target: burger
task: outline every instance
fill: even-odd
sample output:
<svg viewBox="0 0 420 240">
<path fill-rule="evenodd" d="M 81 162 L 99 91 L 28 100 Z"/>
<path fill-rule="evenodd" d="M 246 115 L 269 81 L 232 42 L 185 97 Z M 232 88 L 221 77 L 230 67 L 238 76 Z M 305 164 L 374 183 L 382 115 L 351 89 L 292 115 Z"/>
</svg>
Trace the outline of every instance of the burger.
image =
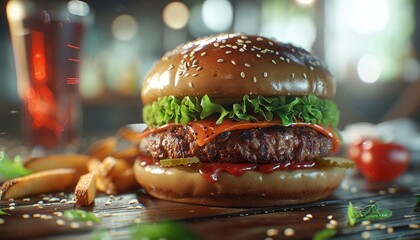
<svg viewBox="0 0 420 240">
<path fill-rule="evenodd" d="M 341 183 L 349 163 L 326 157 L 337 151 L 340 143 L 336 128 L 339 118 L 339 112 L 333 100 L 336 90 L 336 82 L 327 68 L 320 60 L 303 49 L 260 36 L 240 34 L 222 34 L 200 38 L 182 45 L 164 55 L 152 68 L 143 81 L 141 92 L 144 121 L 148 128 L 138 135 L 141 155 L 134 164 L 135 178 L 147 193 L 157 198 L 177 202 L 217 206 L 249 207 L 298 204 L 325 198 Z"/>
</svg>

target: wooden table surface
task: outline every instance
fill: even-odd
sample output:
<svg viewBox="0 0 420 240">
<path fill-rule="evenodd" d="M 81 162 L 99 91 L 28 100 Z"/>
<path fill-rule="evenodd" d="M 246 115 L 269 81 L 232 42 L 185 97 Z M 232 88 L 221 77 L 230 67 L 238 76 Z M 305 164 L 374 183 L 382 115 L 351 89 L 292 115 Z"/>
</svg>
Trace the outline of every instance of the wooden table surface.
<svg viewBox="0 0 420 240">
<path fill-rule="evenodd" d="M 81 222 L 71 220 L 61 215 L 64 210 L 77 208 L 75 204 L 71 201 L 74 196 L 70 193 L 63 193 L 35 196 L 25 199 L 6 201 L 1 201 L 0 205 L 9 215 L 1 216 L 2 220 L 0 226 L 0 239 L 97 239 L 98 235 L 112 237 L 107 239 L 130 239 L 131 235 L 130 229 L 138 224 L 163 221 L 167 220 L 181 223 L 204 239 L 311 239 L 315 233 L 327 227 L 335 227 L 338 233 L 331 239 L 361 239 L 370 237 L 372 239 L 420 239 L 420 207 L 416 207 L 416 201 L 415 194 L 420 194 L 420 166 L 417 162 L 411 166 L 410 171 L 403 176 L 396 182 L 388 184 L 373 184 L 366 181 L 353 170 L 349 170 L 346 178 L 332 196 L 324 200 L 300 205 L 259 208 L 228 208 L 212 207 L 174 203 L 155 199 L 149 196 L 139 189 L 132 192 L 114 196 L 102 195 L 97 197 L 93 206 L 81 209 L 93 212 L 103 220 L 99 223 Z M 359 224 L 349 228 L 347 221 L 347 210 L 350 200 L 354 206 L 363 206 L 377 201 L 381 209 L 390 209 L 394 213 L 391 218 L 379 221 L 372 221 L 370 225 Z M 293 235 L 286 237 L 284 232 L 287 228 L 292 229 Z"/>
</svg>

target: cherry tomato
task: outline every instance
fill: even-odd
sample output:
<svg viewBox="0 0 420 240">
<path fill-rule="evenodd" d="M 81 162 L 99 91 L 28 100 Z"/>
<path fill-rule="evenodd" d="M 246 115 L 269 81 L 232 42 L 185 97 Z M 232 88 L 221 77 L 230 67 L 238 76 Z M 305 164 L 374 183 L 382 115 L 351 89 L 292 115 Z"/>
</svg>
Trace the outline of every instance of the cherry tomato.
<svg viewBox="0 0 420 240">
<path fill-rule="evenodd" d="M 354 160 L 357 168 L 368 180 L 375 182 L 389 182 L 394 180 L 406 171 L 409 165 L 410 158 L 408 150 L 403 146 L 399 144 L 391 142 L 386 142 L 376 139 L 364 139 L 352 144 L 348 148 L 348 157 L 353 160 Z"/>
</svg>

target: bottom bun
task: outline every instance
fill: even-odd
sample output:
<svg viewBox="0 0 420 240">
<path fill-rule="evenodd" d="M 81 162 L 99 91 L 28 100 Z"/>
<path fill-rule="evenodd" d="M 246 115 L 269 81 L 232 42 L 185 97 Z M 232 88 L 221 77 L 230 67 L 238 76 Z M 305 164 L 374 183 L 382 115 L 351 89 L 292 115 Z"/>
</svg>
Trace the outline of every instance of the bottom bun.
<svg viewBox="0 0 420 240">
<path fill-rule="evenodd" d="M 195 204 L 215 206 L 236 207 L 255 207 L 299 204 L 318 200 L 327 197 L 341 182 L 345 175 L 345 169 L 334 167 L 319 167 L 301 170 L 281 171 L 275 171 L 271 173 L 262 173 L 258 171 L 246 171 L 242 176 L 234 176 L 225 172 L 220 172 L 217 182 L 212 183 L 202 177 L 197 168 L 184 166 L 168 167 L 162 167 L 155 165 L 150 165 L 142 166 L 140 161 L 136 161 L 134 165 L 135 176 L 139 184 L 153 197 L 165 200 L 177 202 Z"/>
</svg>

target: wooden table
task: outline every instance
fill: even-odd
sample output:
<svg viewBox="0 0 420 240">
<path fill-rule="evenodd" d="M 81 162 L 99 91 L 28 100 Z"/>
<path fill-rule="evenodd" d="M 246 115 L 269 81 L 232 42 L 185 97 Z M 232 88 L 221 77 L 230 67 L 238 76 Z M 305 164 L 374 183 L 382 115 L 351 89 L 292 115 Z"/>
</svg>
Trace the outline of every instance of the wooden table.
<svg viewBox="0 0 420 240">
<path fill-rule="evenodd" d="M 93 239 L 101 234 L 117 239 L 130 239 L 130 230 L 137 224 L 166 220 L 179 222 L 187 227 L 204 239 L 311 239 L 315 233 L 328 227 L 337 229 L 337 233 L 332 239 L 361 239 L 369 237 L 373 239 L 392 239 L 396 238 L 413 239 L 420 239 L 420 208 L 416 206 L 415 194 L 420 194 L 420 165 L 416 161 L 407 173 L 394 183 L 388 184 L 373 184 L 366 181 L 353 170 L 349 171 L 348 175 L 341 185 L 332 196 L 321 201 L 301 205 L 260 208 L 222 208 L 174 203 L 151 198 L 140 189 L 132 192 L 114 196 L 100 195 L 95 201 L 94 206 L 82 209 L 93 212 L 103 220 L 99 224 L 73 221 L 61 216 L 63 210 L 76 208 L 72 200 L 72 194 L 62 193 L 32 197 L 27 199 L 0 202 L 0 207 L 5 209 L 10 215 L 0 217 L 5 221 L 0 226 L 0 239 L 32 239 L 36 238 L 51 239 Z M 380 208 L 392 210 L 393 216 L 389 219 L 356 225 L 352 227 L 347 226 L 347 209 L 350 201 L 356 206 L 361 206 L 375 202 L 379 203 Z M 286 238 L 285 231 L 292 235 Z"/>
</svg>

